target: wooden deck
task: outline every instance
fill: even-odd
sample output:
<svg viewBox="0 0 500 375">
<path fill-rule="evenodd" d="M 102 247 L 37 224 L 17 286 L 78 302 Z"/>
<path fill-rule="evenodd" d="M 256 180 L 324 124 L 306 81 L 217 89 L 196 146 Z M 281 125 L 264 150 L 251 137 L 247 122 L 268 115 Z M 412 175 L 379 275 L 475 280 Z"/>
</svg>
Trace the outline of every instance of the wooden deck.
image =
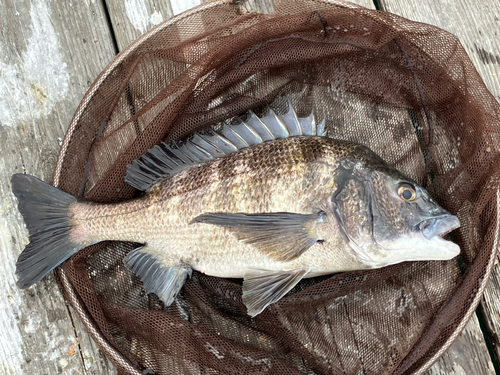
<svg viewBox="0 0 500 375">
<path fill-rule="evenodd" d="M 200 0 L 55 0 L 1 0 L 0 5 L 0 153 L 0 299 L 0 374 L 44 375 L 49 374 L 115 374 L 116 370 L 103 356 L 84 330 L 72 309 L 65 304 L 52 275 L 26 292 L 15 287 L 14 268 L 16 258 L 27 242 L 27 234 L 10 190 L 10 177 L 13 173 L 25 172 L 50 181 L 63 136 L 79 102 L 97 75 L 116 54 L 144 32 L 172 16 L 198 4 Z M 415 20 L 439 26 L 457 35 L 492 93 L 500 100 L 500 2 L 496 0 L 376 0 L 377 8 Z M 500 355 L 498 332 L 500 325 L 500 270 L 497 265 L 478 311 L 455 343 L 426 374 L 493 374 Z M 271 12 L 275 5 L 274 0 L 248 0 L 245 6 L 250 10 Z M 353 2 L 375 9 L 373 0 L 357 0 Z"/>
</svg>

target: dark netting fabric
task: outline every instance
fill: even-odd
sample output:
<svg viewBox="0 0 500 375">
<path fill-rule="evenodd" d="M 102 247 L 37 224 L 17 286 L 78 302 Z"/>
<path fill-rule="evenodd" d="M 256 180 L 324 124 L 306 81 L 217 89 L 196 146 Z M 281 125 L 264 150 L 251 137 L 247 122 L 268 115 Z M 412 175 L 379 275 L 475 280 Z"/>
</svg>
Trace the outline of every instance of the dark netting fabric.
<svg viewBox="0 0 500 375">
<path fill-rule="evenodd" d="M 492 268 L 499 234 L 500 136 L 500 108 L 480 78 L 456 37 L 438 28 L 338 1 L 282 0 L 274 15 L 248 13 L 239 5 L 224 1 L 210 2 L 163 23 L 136 41 L 109 64 L 83 99 L 65 138 L 54 176 L 54 184 L 65 190 L 100 203 L 132 198 L 136 192 L 124 182 L 126 166 L 160 141 L 178 140 L 198 130 L 253 109 L 263 112 L 268 105 L 279 113 L 285 111 L 288 96 L 302 117 L 310 113 L 313 104 L 318 118 L 326 117 L 330 137 L 361 142 L 406 174 L 424 185 L 442 206 L 459 216 L 462 226 L 453 236 L 463 251 L 458 260 L 406 263 L 377 270 L 345 273 L 302 281 L 290 294 L 253 319 L 246 315 L 241 299 L 241 281 L 211 277 L 195 272 L 173 305 L 164 309 L 156 296 L 146 294 L 139 279 L 124 267 L 122 260 L 135 244 L 112 242 L 92 246 L 72 257 L 58 272 L 64 293 L 104 352 L 123 374 L 420 374 L 441 355 L 462 330 L 477 305 Z"/>
</svg>

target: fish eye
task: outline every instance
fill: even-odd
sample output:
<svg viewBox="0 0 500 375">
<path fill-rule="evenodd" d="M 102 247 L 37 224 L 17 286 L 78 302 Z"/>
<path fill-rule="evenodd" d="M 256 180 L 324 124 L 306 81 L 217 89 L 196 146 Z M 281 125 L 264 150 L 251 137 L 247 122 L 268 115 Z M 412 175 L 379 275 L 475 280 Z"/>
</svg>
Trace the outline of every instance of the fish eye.
<svg viewBox="0 0 500 375">
<path fill-rule="evenodd" d="M 414 187 L 410 184 L 406 183 L 402 183 L 398 188 L 398 194 L 402 200 L 409 202 L 415 200 L 416 196 L 416 191 Z"/>
</svg>

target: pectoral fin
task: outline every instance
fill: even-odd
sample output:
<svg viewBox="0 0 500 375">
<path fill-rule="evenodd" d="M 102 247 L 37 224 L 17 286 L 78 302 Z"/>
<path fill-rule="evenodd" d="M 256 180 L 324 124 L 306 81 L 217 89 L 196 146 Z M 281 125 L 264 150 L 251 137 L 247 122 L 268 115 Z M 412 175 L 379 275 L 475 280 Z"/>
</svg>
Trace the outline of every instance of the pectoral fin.
<svg viewBox="0 0 500 375">
<path fill-rule="evenodd" d="M 279 261 L 287 262 L 297 258 L 309 248 L 317 242 L 321 240 L 316 233 L 316 225 L 320 222 L 324 220 L 324 213 L 310 214 L 302 214 L 281 212 L 281 213 L 248 214 L 238 213 L 207 213 L 199 216 L 192 220 L 192 223 L 204 223 L 226 227 L 235 234 L 238 239 L 246 243 L 253 245 L 273 259 Z"/>
<path fill-rule="evenodd" d="M 191 277 L 193 269 L 189 266 L 181 264 L 172 266 L 166 265 L 147 252 L 147 247 L 143 247 L 132 250 L 124 259 L 124 265 L 139 276 L 143 282 L 144 288 L 147 292 L 156 294 L 163 303 L 167 306 L 171 305 L 180 290 L 184 284 L 188 276 Z"/>
<path fill-rule="evenodd" d="M 259 314 L 269 305 L 278 301 L 296 285 L 309 272 L 309 268 L 301 268 L 292 271 L 277 273 L 260 272 L 256 271 L 245 276 L 243 284 L 243 292 L 242 299 L 247 308 L 247 314 L 253 317 Z"/>
</svg>

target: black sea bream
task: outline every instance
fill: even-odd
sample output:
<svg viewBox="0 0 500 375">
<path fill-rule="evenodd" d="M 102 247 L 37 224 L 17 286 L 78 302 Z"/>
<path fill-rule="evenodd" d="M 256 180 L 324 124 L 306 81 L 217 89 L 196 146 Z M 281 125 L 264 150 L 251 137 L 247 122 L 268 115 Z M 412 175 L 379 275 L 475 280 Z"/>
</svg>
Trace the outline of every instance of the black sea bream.
<svg viewBox="0 0 500 375">
<path fill-rule="evenodd" d="M 12 177 L 12 185 L 30 234 L 30 243 L 20 256 L 17 265 L 18 287 L 26 288 L 37 282 L 55 267 L 86 246 L 105 240 L 130 241 L 144 244 L 128 254 L 124 260 L 125 265 L 141 277 L 147 291 L 158 295 L 165 305 L 170 305 L 193 270 L 223 278 L 243 278 L 243 299 L 249 315 L 255 316 L 280 299 L 303 278 L 346 271 L 376 268 L 407 261 L 452 259 L 460 252 L 459 247 L 441 237 L 459 226 L 458 219 L 439 206 L 421 186 L 389 166 L 379 157 L 363 145 L 331 139 L 324 135 L 324 121 L 317 124 L 312 114 L 306 118 L 298 118 L 291 106 L 287 114 L 278 117 L 273 111 L 261 118 L 250 112 L 244 122 L 215 128 L 208 132 L 196 134 L 184 142 L 156 146 L 127 169 L 126 181 L 146 193 L 139 198 L 114 204 L 99 204 L 82 201 L 31 176 L 17 174 Z"/>
</svg>

